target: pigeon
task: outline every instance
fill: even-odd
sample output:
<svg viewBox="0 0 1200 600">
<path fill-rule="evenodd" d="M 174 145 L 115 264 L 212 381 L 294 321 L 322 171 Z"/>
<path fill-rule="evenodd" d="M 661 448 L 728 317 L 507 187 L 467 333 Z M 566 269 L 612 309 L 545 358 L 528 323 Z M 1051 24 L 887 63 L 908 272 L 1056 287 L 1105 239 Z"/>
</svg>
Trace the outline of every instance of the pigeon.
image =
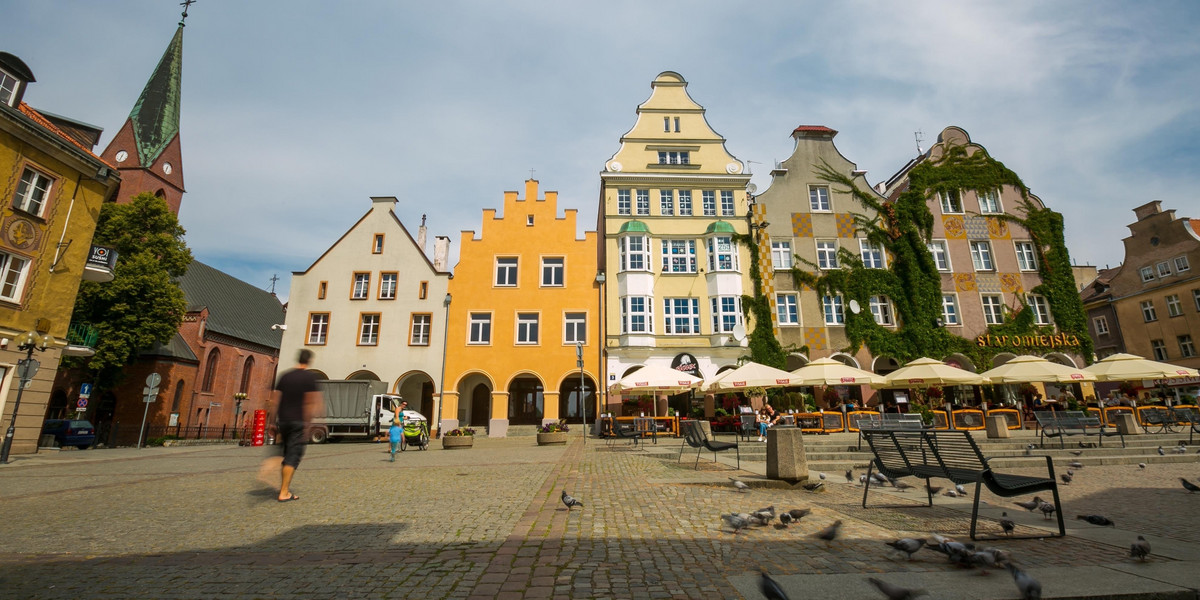
<svg viewBox="0 0 1200 600">
<path fill-rule="evenodd" d="M 868 475 L 864 474 L 859 476 L 859 481 L 860 485 L 866 485 L 867 481 L 867 476 Z"/>
<path fill-rule="evenodd" d="M 750 525 L 765 527 L 773 520 L 773 517 L 768 517 L 758 514 L 752 514 L 745 517 Z"/>
<path fill-rule="evenodd" d="M 1165 451 L 1162 446 L 1159 446 L 1157 449 L 1157 453 L 1161 456 L 1165 455 Z"/>
<path fill-rule="evenodd" d="M 750 489 L 748 485 L 741 481 L 733 478 L 730 478 L 734 487 L 738 490 L 742 492 L 749 492 Z"/>
<path fill-rule="evenodd" d="M 819 471 L 818 476 L 820 480 L 824 480 L 826 479 L 826 475 L 822 472 L 820 472 Z"/>
<path fill-rule="evenodd" d="M 1069 485 L 1072 480 L 1072 474 L 1069 472 L 1061 474 L 1060 476 L 1062 480 L 1065 485 Z"/>
<path fill-rule="evenodd" d="M 1000 525 L 1005 535 L 1012 535 L 1015 528 L 1015 522 L 1008 518 L 1007 512 L 1002 512 L 1002 517 L 999 522 Z"/>
<path fill-rule="evenodd" d="M 780 526 L 777 528 L 786 528 L 796 520 L 789 514 L 785 512 L 779 515 Z"/>
<path fill-rule="evenodd" d="M 991 547 L 983 550 L 983 551 L 991 554 L 994 558 L 997 565 L 1005 565 L 1012 562 L 1011 558 L 1011 554 L 1007 551 L 992 547 Z"/>
<path fill-rule="evenodd" d="M 804 517 L 811 513 L 811 509 L 792 509 L 787 512 L 794 521 L 798 522 Z"/>
<path fill-rule="evenodd" d="M 950 561 L 968 566 L 970 557 L 974 551 L 972 546 L 958 542 L 946 540 L 940 543 L 938 551 L 946 554 Z"/>
<path fill-rule="evenodd" d="M 1131 557 L 1145 561 L 1151 550 L 1150 545 L 1143 536 L 1139 535 L 1136 541 L 1131 545 L 1130 552 Z"/>
<path fill-rule="evenodd" d="M 903 481 L 897 480 L 893 482 L 893 487 L 897 489 L 902 491 L 906 491 L 912 488 L 913 486 Z"/>
<path fill-rule="evenodd" d="M 1077 461 L 1073 461 L 1069 463 L 1068 462 L 1067 466 L 1073 469 L 1080 469 L 1085 468 L 1083 464 Z"/>
<path fill-rule="evenodd" d="M 760 577 L 759 588 L 763 596 L 769 600 L 789 600 L 789 596 L 785 593 L 780 585 L 763 570 Z"/>
<path fill-rule="evenodd" d="M 1083 451 L 1070 451 L 1071 454 L 1078 457 L 1079 455 L 1080 457 L 1083 453 Z"/>
<path fill-rule="evenodd" d="M 981 574 L 987 574 L 987 568 L 994 568 L 998 561 L 996 556 L 991 550 L 979 550 L 973 552 L 966 557 L 965 562 L 966 566 L 974 567 L 978 566 L 981 567 Z"/>
<path fill-rule="evenodd" d="M 1031 501 L 1025 502 L 1017 501 L 1013 503 L 1023 508 L 1030 512 L 1035 511 L 1043 501 L 1036 495 Z"/>
<path fill-rule="evenodd" d="M 1077 515 L 1077 520 L 1084 520 L 1091 524 L 1099 526 L 1110 526 L 1115 528 L 1115 523 L 1110 519 L 1101 515 L 1091 514 L 1093 515 Z"/>
<path fill-rule="evenodd" d="M 930 594 L 925 590 L 913 590 L 894 585 L 876 578 L 871 577 L 867 580 L 873 585 L 889 600 L 911 600 L 920 596 L 927 596 Z"/>
<path fill-rule="evenodd" d="M 758 509 L 753 513 L 757 515 L 765 514 L 770 517 L 774 518 L 776 514 L 775 506 L 772 505 L 767 507 Z"/>
<path fill-rule="evenodd" d="M 569 511 L 574 507 L 579 506 L 577 507 L 583 508 L 584 504 L 575 498 L 570 495 L 564 490 L 561 495 L 561 501 L 565 504 Z"/>
<path fill-rule="evenodd" d="M 935 495 L 939 493 L 943 488 L 940 486 L 934 487 L 929 485 L 929 481 L 927 479 L 926 484 L 927 490 L 930 495 Z"/>
<path fill-rule="evenodd" d="M 917 552 L 927 543 L 923 539 L 903 538 L 890 542 L 885 542 L 885 544 L 897 550 L 906 553 L 909 561 L 913 555 Z"/>
<path fill-rule="evenodd" d="M 1190 493 L 1200 491 L 1200 486 L 1198 486 L 1181 477 L 1180 480 L 1184 488 Z"/>
<path fill-rule="evenodd" d="M 823 487 L 823 482 L 819 481 L 813 482 L 809 481 L 802 484 L 802 487 L 807 491 L 814 492 L 819 489 Z"/>
<path fill-rule="evenodd" d="M 1039 504 L 1038 509 L 1043 512 L 1045 519 L 1049 520 L 1052 514 L 1057 510 L 1054 504 L 1044 501 Z"/>
<path fill-rule="evenodd" d="M 1024 451 L 1025 456 L 1031 456 L 1034 445 L 1032 444 L 1028 444 L 1030 445 L 1027 445 Z"/>
<path fill-rule="evenodd" d="M 896 478 L 890 477 L 886 477 L 887 482 L 895 488 L 898 480 Z"/>
<path fill-rule="evenodd" d="M 1179 447 L 1175 449 L 1175 453 L 1176 453 L 1181 455 L 1186 454 L 1187 449 L 1185 445 L 1180 445 Z"/>
<path fill-rule="evenodd" d="M 1140 469 L 1144 470 L 1146 467 L 1146 463 L 1143 462 L 1138 464 L 1139 469 Z"/>
<path fill-rule="evenodd" d="M 842 522 L 841 520 L 837 520 L 832 524 L 812 535 L 827 542 L 830 542 L 837 538 Z"/>
<path fill-rule="evenodd" d="M 955 486 L 955 490 L 961 495 L 966 495 L 966 491 L 964 486 L 960 484 L 956 484 Z"/>
<path fill-rule="evenodd" d="M 720 519 L 730 526 L 735 534 L 745 527 L 749 526 L 749 520 L 735 514 L 723 514 Z"/>
<path fill-rule="evenodd" d="M 852 483 L 853 481 L 853 474 L 852 470 L 847 469 L 845 473 L 846 482 L 848 483 Z"/>
<path fill-rule="evenodd" d="M 875 473 L 873 477 L 877 482 L 882 484 L 889 483 L 889 478 L 881 473 Z"/>
<path fill-rule="evenodd" d="M 1025 572 L 1010 563 L 1007 566 L 1022 597 L 1022 600 L 1040 600 L 1042 591 L 1040 583 Z"/>
<path fill-rule="evenodd" d="M 957 491 L 953 490 L 947 490 L 943 495 L 954 498 L 957 498 L 959 495 Z"/>
</svg>

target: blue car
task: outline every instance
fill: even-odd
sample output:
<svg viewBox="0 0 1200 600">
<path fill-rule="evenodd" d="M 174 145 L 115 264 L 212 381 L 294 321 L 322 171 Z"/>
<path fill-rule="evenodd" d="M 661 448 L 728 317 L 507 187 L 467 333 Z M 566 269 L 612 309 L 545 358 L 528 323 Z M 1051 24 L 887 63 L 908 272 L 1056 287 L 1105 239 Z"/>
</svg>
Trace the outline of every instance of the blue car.
<svg viewBox="0 0 1200 600">
<path fill-rule="evenodd" d="M 83 420 L 51 419 L 44 421 L 42 435 L 53 435 L 59 447 L 74 446 L 82 451 L 94 445 L 96 429 L 89 421 Z"/>
</svg>

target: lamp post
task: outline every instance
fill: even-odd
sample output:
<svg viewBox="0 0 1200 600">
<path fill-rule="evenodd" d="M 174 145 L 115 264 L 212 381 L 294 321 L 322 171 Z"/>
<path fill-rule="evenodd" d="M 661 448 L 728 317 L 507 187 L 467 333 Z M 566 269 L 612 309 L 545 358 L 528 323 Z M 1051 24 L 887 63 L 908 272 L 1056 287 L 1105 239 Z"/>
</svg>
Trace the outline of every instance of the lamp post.
<svg viewBox="0 0 1200 600">
<path fill-rule="evenodd" d="M 607 366 L 604 355 L 606 341 L 604 321 L 605 315 L 605 304 L 604 285 L 606 281 L 605 271 L 599 270 L 595 277 L 598 293 L 598 306 L 596 344 L 598 356 L 597 369 L 597 389 L 595 395 L 594 402 L 597 408 L 598 416 L 602 411 L 602 407 L 606 405 L 607 377 Z"/>
<path fill-rule="evenodd" d="M 584 366 L 583 355 L 583 342 L 576 342 L 577 364 L 580 370 L 580 381 L 579 400 L 580 406 L 583 411 L 583 436 L 584 444 L 586 444 L 588 419 L 587 418 L 587 406 L 585 394 Z"/>
<path fill-rule="evenodd" d="M 233 424 L 235 438 L 237 437 L 239 428 L 241 408 L 243 402 L 247 399 L 248 395 L 244 392 L 234 393 L 235 405 L 235 416 Z"/>
<path fill-rule="evenodd" d="M 438 397 L 435 401 L 435 412 L 434 416 L 437 426 L 436 434 L 439 438 L 442 434 L 441 406 L 444 393 L 448 332 L 449 308 L 452 301 L 452 296 L 448 291 L 443 302 L 444 309 L 443 346 L 443 355 Z"/>
<path fill-rule="evenodd" d="M 19 385 L 12 416 L 8 425 L 0 454 L 0 464 L 7 464 L 15 432 L 15 422 L 19 413 L 19 408 L 24 388 L 29 384 L 40 367 L 40 362 L 32 358 L 33 350 L 44 351 L 55 343 L 55 339 L 49 334 L 40 334 L 35 331 L 28 331 L 16 338 L 18 345 L 17 349 L 26 351 L 26 357 L 18 361 L 18 367 Z"/>
</svg>

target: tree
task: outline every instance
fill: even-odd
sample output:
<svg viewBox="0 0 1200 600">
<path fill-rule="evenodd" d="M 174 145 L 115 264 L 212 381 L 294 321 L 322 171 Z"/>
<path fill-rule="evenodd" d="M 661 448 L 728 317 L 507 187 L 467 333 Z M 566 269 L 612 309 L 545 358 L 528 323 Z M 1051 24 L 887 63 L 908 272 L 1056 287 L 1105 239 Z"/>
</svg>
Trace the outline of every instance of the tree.
<svg viewBox="0 0 1200 600">
<path fill-rule="evenodd" d="M 155 344 L 168 342 L 178 330 L 186 310 L 186 300 L 177 280 L 185 273 L 193 258 L 183 239 L 185 232 L 163 199 L 147 193 L 135 196 L 129 204 L 106 203 L 102 206 L 93 240 L 94 244 L 114 248 L 118 253 L 113 279 L 109 283 L 81 282 L 72 317 L 73 322 L 91 324 L 99 334 L 94 356 L 84 359 L 69 359 L 91 372 L 97 387 L 110 388 L 119 382 L 123 368 L 135 360 L 140 352 Z"/>
</svg>

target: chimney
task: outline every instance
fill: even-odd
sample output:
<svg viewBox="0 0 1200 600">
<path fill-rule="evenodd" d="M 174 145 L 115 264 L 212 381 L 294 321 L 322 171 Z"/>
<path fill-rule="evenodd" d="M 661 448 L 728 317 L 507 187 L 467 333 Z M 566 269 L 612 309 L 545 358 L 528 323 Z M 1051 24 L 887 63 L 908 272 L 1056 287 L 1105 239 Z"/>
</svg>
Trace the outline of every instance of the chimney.
<svg viewBox="0 0 1200 600">
<path fill-rule="evenodd" d="M 450 243 L 449 237 L 445 236 L 435 236 L 433 265 L 436 271 L 441 272 L 447 272 L 447 266 Z"/>
<path fill-rule="evenodd" d="M 426 249 L 427 230 L 426 225 L 426 215 L 423 213 L 418 232 L 416 242 L 422 253 L 424 253 Z"/>
<path fill-rule="evenodd" d="M 1133 209 L 1138 222 L 1161 212 L 1161 201 L 1153 201 Z"/>
</svg>

